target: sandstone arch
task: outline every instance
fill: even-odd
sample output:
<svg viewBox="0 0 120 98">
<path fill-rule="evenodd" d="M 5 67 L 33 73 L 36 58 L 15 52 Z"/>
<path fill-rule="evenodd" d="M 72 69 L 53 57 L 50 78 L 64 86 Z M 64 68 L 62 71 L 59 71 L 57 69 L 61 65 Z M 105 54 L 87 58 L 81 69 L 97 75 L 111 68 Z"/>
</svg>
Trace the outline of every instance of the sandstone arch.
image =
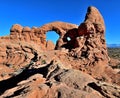
<svg viewBox="0 0 120 98">
<path fill-rule="evenodd" d="M 52 22 L 44 25 L 39 28 L 46 33 L 46 32 L 50 31 L 54 31 L 60 35 L 61 36 L 62 36 L 68 31 L 71 29 L 75 28 L 79 28 L 78 27 L 77 25 L 65 22 L 55 21 L 56 22 Z"/>
<path fill-rule="evenodd" d="M 43 32 L 45 34 L 49 31 L 54 31 L 60 36 L 58 40 L 57 41 L 55 49 L 58 49 L 65 46 L 67 44 L 67 40 L 66 42 L 65 39 L 68 34 L 66 33 L 73 31 L 73 30 L 78 28 L 78 26 L 74 24 L 64 22 L 56 21 L 57 22 L 53 22 L 46 24 L 39 28 L 41 32 Z"/>
</svg>

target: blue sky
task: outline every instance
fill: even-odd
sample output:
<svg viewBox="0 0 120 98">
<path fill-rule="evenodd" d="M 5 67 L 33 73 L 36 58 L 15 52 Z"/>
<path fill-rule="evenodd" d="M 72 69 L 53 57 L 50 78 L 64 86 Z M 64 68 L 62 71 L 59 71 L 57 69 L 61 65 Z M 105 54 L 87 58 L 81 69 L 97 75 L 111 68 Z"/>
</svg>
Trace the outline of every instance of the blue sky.
<svg viewBox="0 0 120 98">
<path fill-rule="evenodd" d="M 120 0 L 78 0 L 0 0 L 0 36 L 7 35 L 9 34 L 9 31 L 12 25 L 17 23 L 22 25 L 23 26 L 31 26 L 29 27 L 36 26 L 38 27 L 49 22 L 57 21 L 61 21 L 73 23 L 79 25 L 82 21 L 83 23 L 84 19 L 87 9 L 88 6 L 93 6 L 97 7 L 102 14 L 104 18 L 106 26 L 106 39 L 108 44 L 120 44 L 120 4 Z M 52 37 L 51 34 L 48 34 L 47 37 L 54 40 L 56 36 L 53 33 Z"/>
</svg>

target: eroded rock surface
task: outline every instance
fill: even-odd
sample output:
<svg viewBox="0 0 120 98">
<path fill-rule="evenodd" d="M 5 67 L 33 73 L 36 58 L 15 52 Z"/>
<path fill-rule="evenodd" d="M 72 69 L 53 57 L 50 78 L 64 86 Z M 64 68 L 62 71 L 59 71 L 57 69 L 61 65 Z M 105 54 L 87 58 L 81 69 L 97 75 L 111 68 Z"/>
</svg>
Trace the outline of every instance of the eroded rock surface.
<svg viewBox="0 0 120 98">
<path fill-rule="evenodd" d="M 15 40 L 13 41 L 17 40 L 31 42 L 35 42 L 35 44 L 37 44 L 41 45 L 44 50 L 46 46 L 46 33 L 49 31 L 54 31 L 59 34 L 60 38 L 58 40 L 56 49 L 57 48 L 62 47 L 65 43 L 64 44 L 63 37 L 66 33 L 67 32 L 72 29 L 77 28 L 79 27 L 77 25 L 64 22 L 57 21 L 55 22 L 49 23 L 44 25 L 40 27 L 31 27 L 33 28 L 25 27 L 20 26 L 22 25 L 17 24 L 13 25 L 11 29 L 10 30 L 10 39 Z M 61 40 L 63 41 L 60 41 Z"/>
<path fill-rule="evenodd" d="M 78 26 L 74 24 L 63 22 L 58 21 L 46 24 L 40 27 L 34 27 L 30 28 L 26 26 L 25 28 L 18 24 L 13 25 L 10 30 L 10 36 L 0 37 L 0 97 L 3 98 L 119 98 L 120 94 L 120 72 L 114 71 L 111 64 L 109 67 L 109 57 L 107 51 L 106 43 L 105 38 L 105 26 L 103 18 L 99 11 L 94 7 L 89 7 L 85 18 L 84 22 Z M 49 31 L 55 31 L 59 36 L 59 40 L 58 38 L 57 42 L 55 46 L 51 41 L 46 41 L 46 33 Z"/>
<path fill-rule="evenodd" d="M 60 98 L 91 98 L 95 97 L 100 98 L 119 98 L 120 92 L 120 87 L 116 85 L 109 84 L 105 82 L 99 82 L 97 81 L 89 75 L 82 72 L 81 71 L 67 68 L 65 66 L 61 65 L 60 66 L 60 62 L 55 62 L 53 61 L 49 63 L 51 64 L 47 64 L 41 67 L 39 64 L 39 68 L 35 69 L 33 65 L 32 71 L 30 67 L 27 69 L 23 69 L 25 70 L 21 73 L 7 80 L 0 82 L 2 89 L 0 89 L 0 92 L 4 94 L 1 95 L 1 97 L 15 97 L 19 98 L 23 97 L 28 98 L 55 98 L 53 97 Z M 7 83 L 15 83 L 13 84 L 8 84 L 7 88 L 3 86 L 7 84 Z M 51 69 L 51 66 L 55 66 L 53 67 Z M 14 78 L 14 82 L 13 81 Z M 25 75 L 26 74 L 28 75 Z M 24 81 L 21 81 L 22 80 Z"/>
</svg>

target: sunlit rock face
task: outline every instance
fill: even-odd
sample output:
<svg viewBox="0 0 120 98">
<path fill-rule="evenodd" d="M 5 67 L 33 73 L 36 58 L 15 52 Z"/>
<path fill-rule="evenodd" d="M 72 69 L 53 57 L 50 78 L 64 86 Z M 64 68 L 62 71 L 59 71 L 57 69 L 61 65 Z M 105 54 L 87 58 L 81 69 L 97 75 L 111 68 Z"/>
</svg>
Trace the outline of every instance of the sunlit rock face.
<svg viewBox="0 0 120 98">
<path fill-rule="evenodd" d="M 0 37 L 0 98 L 95 98 L 93 97 L 100 98 L 119 98 L 120 94 L 120 72 L 116 71 L 110 67 L 108 63 L 109 59 L 107 52 L 105 37 L 105 27 L 103 18 L 98 10 L 94 7 L 89 7 L 86 14 L 84 22 L 78 26 L 74 24 L 63 22 L 57 21 L 46 24 L 40 27 L 24 27 L 18 24 L 13 25 L 10 30 L 10 35 L 8 36 Z M 46 36 L 48 31 L 55 31 L 59 36 L 57 41 L 55 46 L 52 41 L 47 41 Z"/>
<path fill-rule="evenodd" d="M 58 40 L 56 45 L 56 49 L 58 49 L 62 47 L 67 43 L 62 40 L 65 38 L 63 38 L 66 33 L 70 30 L 75 29 L 73 28 L 78 28 L 78 26 L 74 24 L 63 22 L 57 21 L 55 22 L 49 23 L 37 28 L 37 27 L 30 28 L 28 27 L 22 27 L 21 25 L 17 24 L 13 25 L 10 30 L 10 38 L 13 40 L 17 40 L 29 42 L 35 42 L 37 44 L 42 45 L 40 46 L 44 49 L 46 49 L 46 44 L 48 47 L 48 43 L 46 41 L 46 33 L 49 31 L 54 31 L 60 36 Z M 52 33 L 51 34 L 52 36 Z"/>
<path fill-rule="evenodd" d="M 63 22 L 58 21 L 54 22 L 48 23 L 40 27 L 31 27 L 33 28 L 25 27 L 20 26 L 22 25 L 17 24 L 13 25 L 10 30 L 10 35 L 11 36 L 7 37 L 10 41 L 18 42 L 16 41 L 32 43 L 38 47 L 40 47 L 40 50 L 61 50 L 65 49 L 68 51 L 68 55 L 75 58 L 78 58 L 81 64 L 72 66 L 75 68 L 85 68 L 89 67 L 87 68 L 91 70 L 86 70 L 91 73 L 94 72 L 94 68 L 91 68 L 91 66 L 97 67 L 100 65 L 101 68 L 96 68 L 100 70 L 99 72 L 95 71 L 95 74 L 99 74 L 98 72 L 102 73 L 104 70 L 104 65 L 108 65 L 109 58 L 107 52 L 105 37 L 105 27 L 103 18 L 99 11 L 94 7 L 88 7 L 84 22 L 82 23 L 78 26 L 74 24 Z M 46 42 L 46 33 L 49 31 L 54 31 L 59 35 L 59 39 L 57 41 L 55 46 L 51 41 Z"/>
<path fill-rule="evenodd" d="M 93 73 L 98 75 L 105 71 L 105 65 L 108 65 L 109 59 L 107 52 L 106 42 L 105 37 L 105 27 L 103 18 L 99 11 L 94 7 L 89 7 L 86 14 L 84 22 L 80 24 L 78 28 L 76 29 L 77 28 L 72 29 L 65 33 L 63 40 L 61 40 L 59 38 L 58 43 L 59 41 L 62 42 L 63 41 L 65 44 L 61 46 L 69 50 L 69 55 L 73 57 L 78 58 L 80 60 L 80 64 L 77 66 L 76 67 L 81 69 L 82 68 L 89 69 L 87 70 L 90 74 Z M 68 36 L 70 39 L 71 40 L 67 40 Z M 96 71 L 94 70 L 95 68 L 96 70 Z"/>
<path fill-rule="evenodd" d="M 76 68 L 76 67 L 81 69 L 82 68 L 86 68 L 90 69 L 86 71 L 90 72 L 90 75 L 93 71 L 96 75 L 99 72 L 100 72 L 100 75 L 104 70 L 105 66 L 103 65 L 108 65 L 109 58 L 107 52 L 105 37 L 105 27 L 103 18 L 99 11 L 94 7 L 88 7 L 84 22 L 82 23 L 78 26 L 74 24 L 63 22 L 58 21 L 49 23 L 44 25 L 40 27 L 31 27 L 33 28 L 25 27 L 20 26 L 22 25 L 17 24 L 13 25 L 10 30 L 10 36 L 6 38 L 13 42 L 21 42 L 32 43 L 37 46 L 35 47 L 40 47 L 40 50 L 58 50 L 65 50 L 65 48 L 68 52 L 68 55 L 75 58 L 78 58 L 81 64 L 77 65 L 76 64 L 72 67 Z M 59 35 L 59 39 L 57 41 L 55 46 L 51 41 L 46 42 L 46 33 L 49 31 L 54 31 Z M 94 71 L 93 65 L 95 68 L 96 66 L 98 67 L 100 64 L 100 68 L 98 68 L 100 71 Z M 29 47 L 31 46 L 24 46 L 27 47 L 30 51 L 34 51 Z M 20 46 L 21 50 L 23 48 L 25 48 Z"/>
<path fill-rule="evenodd" d="M 94 7 L 89 7 L 87 11 L 86 18 L 85 16 L 85 21 L 83 23 L 82 22 L 78 28 L 77 38 L 75 35 L 76 38 L 74 44 L 75 46 L 74 47 L 72 55 L 78 57 L 82 57 L 89 60 L 92 64 L 93 63 L 100 61 L 106 61 L 104 62 L 108 63 L 109 59 L 107 52 L 105 37 L 105 28 L 104 21 L 99 11 Z"/>
</svg>

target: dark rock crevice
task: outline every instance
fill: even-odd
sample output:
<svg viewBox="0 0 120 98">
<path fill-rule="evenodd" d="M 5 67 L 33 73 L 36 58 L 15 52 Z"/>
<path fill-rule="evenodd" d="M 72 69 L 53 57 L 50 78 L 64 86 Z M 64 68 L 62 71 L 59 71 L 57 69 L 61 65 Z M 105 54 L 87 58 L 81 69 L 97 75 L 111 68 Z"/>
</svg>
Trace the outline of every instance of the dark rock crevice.
<svg viewBox="0 0 120 98">
<path fill-rule="evenodd" d="M 46 77 L 47 75 L 47 70 L 50 65 L 51 64 L 49 64 L 44 67 L 36 69 L 32 68 L 33 69 L 29 69 L 31 65 L 32 67 L 33 65 L 33 63 L 30 64 L 26 66 L 28 67 L 26 67 L 22 69 L 19 70 L 21 71 L 16 74 L 13 73 L 13 76 L 11 78 L 1 81 L 0 82 L 0 96 L 2 94 L 7 90 L 16 86 L 17 86 L 17 85 L 19 82 L 27 79 L 31 76 L 38 73 L 43 75 L 43 77 Z"/>
<path fill-rule="evenodd" d="M 12 98 L 16 96 L 20 95 L 20 93 L 26 88 L 21 88 L 23 89 L 20 89 L 14 92 L 14 94 L 10 96 L 4 98 Z"/>
<path fill-rule="evenodd" d="M 90 83 L 87 84 L 87 85 L 98 92 L 106 98 L 112 98 L 104 92 L 100 86 L 99 86 L 94 82 Z"/>
</svg>

